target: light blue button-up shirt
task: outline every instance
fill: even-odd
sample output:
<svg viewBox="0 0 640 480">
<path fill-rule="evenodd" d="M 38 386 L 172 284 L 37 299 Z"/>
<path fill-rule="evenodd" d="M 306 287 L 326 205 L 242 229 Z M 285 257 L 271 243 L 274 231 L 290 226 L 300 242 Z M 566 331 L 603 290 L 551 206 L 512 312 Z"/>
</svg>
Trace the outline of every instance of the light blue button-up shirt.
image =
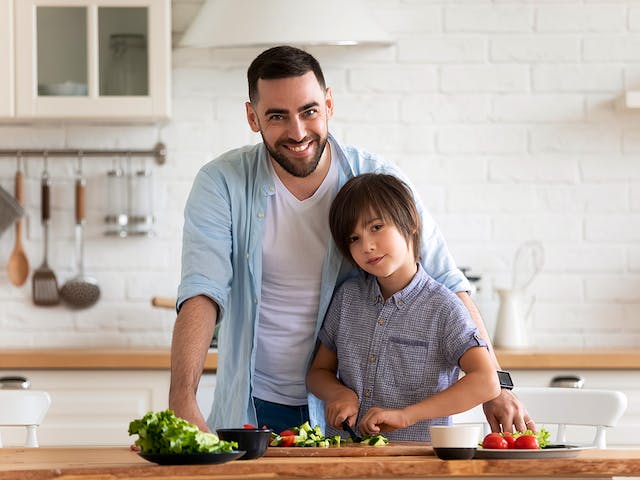
<svg viewBox="0 0 640 480">
<path fill-rule="evenodd" d="M 260 305 L 262 270 L 262 226 L 267 220 L 267 198 L 275 193 L 274 180 L 268 167 L 268 154 L 263 143 L 230 151 L 205 165 L 197 174 L 185 208 L 182 261 L 182 278 L 178 291 L 177 306 L 193 296 L 206 295 L 219 305 L 218 362 L 214 403 L 208 422 L 211 429 L 240 426 L 245 423 L 257 424 L 252 398 L 252 379 L 254 368 L 257 325 Z M 469 290 L 469 283 L 456 266 L 434 221 L 417 201 L 423 221 L 421 263 L 432 277 L 455 292 Z M 358 174 L 373 172 L 394 174 L 406 180 L 395 166 L 370 153 L 352 147 L 342 146 L 330 135 L 332 159 L 339 167 L 339 186 Z M 317 336 L 335 288 L 354 272 L 354 268 L 339 252 L 334 243 L 330 242 L 323 262 L 321 291 L 315 332 Z M 312 424 L 325 425 L 322 405 L 315 397 L 310 396 L 309 407 Z M 309 351 L 306 359 L 291 359 L 309 363 L 313 352 Z"/>
</svg>

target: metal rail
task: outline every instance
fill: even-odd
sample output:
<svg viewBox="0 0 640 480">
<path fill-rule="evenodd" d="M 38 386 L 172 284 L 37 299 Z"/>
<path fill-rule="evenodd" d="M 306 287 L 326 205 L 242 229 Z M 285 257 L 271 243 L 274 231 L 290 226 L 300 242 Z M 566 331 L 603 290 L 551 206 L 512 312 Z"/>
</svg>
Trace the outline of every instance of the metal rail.
<svg viewBox="0 0 640 480">
<path fill-rule="evenodd" d="M 79 149 L 0 149 L 0 157 L 43 157 L 45 156 L 49 158 L 56 157 L 112 157 L 116 156 L 135 157 L 154 157 L 155 161 L 158 165 L 163 165 L 166 161 L 166 147 L 162 142 L 158 142 L 152 150 L 119 149 L 115 150 Z"/>
</svg>

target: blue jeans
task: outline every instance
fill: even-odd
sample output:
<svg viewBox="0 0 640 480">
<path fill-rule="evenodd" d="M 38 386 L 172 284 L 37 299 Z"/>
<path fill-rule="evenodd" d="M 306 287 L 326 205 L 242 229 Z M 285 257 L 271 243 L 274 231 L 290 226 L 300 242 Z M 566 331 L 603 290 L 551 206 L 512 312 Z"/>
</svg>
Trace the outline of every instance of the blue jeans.
<svg viewBox="0 0 640 480">
<path fill-rule="evenodd" d="M 256 410 L 258 422 L 257 428 L 259 428 L 265 425 L 277 433 L 290 428 L 302 425 L 304 422 L 309 420 L 309 413 L 307 405 L 297 406 L 290 406 L 267 401 L 254 397 L 253 399 Z"/>
</svg>

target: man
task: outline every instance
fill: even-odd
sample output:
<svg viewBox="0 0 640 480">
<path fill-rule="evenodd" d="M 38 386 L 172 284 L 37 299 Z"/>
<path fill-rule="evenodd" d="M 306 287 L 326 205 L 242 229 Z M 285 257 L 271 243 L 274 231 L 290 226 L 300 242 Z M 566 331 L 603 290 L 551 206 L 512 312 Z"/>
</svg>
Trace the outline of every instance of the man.
<svg viewBox="0 0 640 480">
<path fill-rule="evenodd" d="M 202 430 L 251 424 L 266 425 L 278 431 L 311 420 L 312 424 L 324 424 L 322 407 L 315 397 L 308 397 L 304 380 L 320 327 L 335 287 L 354 272 L 350 262 L 342 257 L 330 238 L 328 219 L 330 203 L 341 185 L 357 174 L 373 171 L 401 176 L 397 169 L 370 153 L 342 145 L 327 132 L 334 105 L 331 89 L 326 87 L 319 63 L 305 51 L 281 45 L 262 52 L 248 68 L 249 98 L 245 108 L 250 129 L 261 134 L 264 143 L 231 151 L 202 167 L 196 178 L 185 209 L 182 276 L 177 303 L 179 312 L 173 332 L 170 405 L 177 415 L 197 424 Z M 469 283 L 456 266 L 436 225 L 418 202 L 423 224 L 421 263 L 431 276 L 457 294 L 469 310 L 485 340 L 489 338 L 478 312 L 468 295 Z M 219 353 L 215 400 L 207 425 L 196 403 L 196 391 L 216 321 L 221 322 L 218 337 Z M 493 430 L 535 428 L 525 409 L 510 392 L 505 391 L 484 408 Z"/>
</svg>

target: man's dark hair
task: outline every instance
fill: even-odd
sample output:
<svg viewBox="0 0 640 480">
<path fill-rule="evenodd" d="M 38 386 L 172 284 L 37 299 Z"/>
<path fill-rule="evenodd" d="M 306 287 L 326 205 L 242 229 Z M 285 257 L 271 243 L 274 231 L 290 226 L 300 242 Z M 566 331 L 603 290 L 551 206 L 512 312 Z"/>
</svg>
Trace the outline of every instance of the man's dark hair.
<svg viewBox="0 0 640 480">
<path fill-rule="evenodd" d="M 323 91 L 326 87 L 322 70 L 318 61 L 310 54 L 300 49 L 293 47 L 284 45 L 273 47 L 264 51 L 257 57 L 253 61 L 249 67 L 247 73 L 249 93 L 249 98 L 252 104 L 258 100 L 257 84 L 259 79 L 278 79 L 301 76 L 312 70 Z"/>
<path fill-rule="evenodd" d="M 355 263 L 350 252 L 350 243 L 349 239 L 361 220 L 363 215 L 375 214 L 383 220 L 396 226 L 407 242 L 413 242 L 413 251 L 416 261 L 420 259 L 421 241 L 421 221 L 412 192 L 406 183 L 394 176 L 386 174 L 366 173 L 352 178 L 341 188 L 331 205 L 329 219 L 330 229 L 335 243 L 343 255 Z"/>
</svg>

